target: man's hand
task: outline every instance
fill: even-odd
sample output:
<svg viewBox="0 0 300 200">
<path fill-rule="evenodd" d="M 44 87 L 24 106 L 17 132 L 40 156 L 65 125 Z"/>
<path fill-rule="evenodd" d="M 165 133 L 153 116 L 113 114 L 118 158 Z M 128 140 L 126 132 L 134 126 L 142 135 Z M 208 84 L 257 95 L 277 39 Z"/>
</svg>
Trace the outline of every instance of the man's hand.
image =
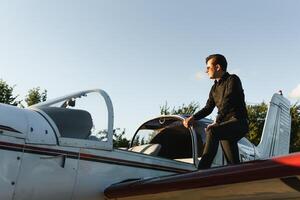
<svg viewBox="0 0 300 200">
<path fill-rule="evenodd" d="M 187 128 L 189 128 L 194 122 L 195 124 L 195 121 L 193 117 L 194 116 L 189 116 L 191 117 L 187 118 L 183 121 L 183 125 Z"/>
<path fill-rule="evenodd" d="M 205 131 L 209 130 L 210 128 L 218 124 L 214 121 L 214 122 L 208 125 L 205 129 Z"/>
</svg>

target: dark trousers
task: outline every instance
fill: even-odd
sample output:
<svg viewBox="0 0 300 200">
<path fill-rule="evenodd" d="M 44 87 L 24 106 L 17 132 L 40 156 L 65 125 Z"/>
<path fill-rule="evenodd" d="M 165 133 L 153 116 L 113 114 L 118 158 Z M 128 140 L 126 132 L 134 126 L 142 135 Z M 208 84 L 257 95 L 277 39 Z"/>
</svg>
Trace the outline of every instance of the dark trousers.
<svg viewBox="0 0 300 200">
<path fill-rule="evenodd" d="M 214 158 L 217 152 L 219 143 L 220 142 L 226 159 L 228 164 L 236 164 L 240 163 L 239 156 L 239 152 L 237 142 L 247 133 L 249 128 L 247 120 L 241 119 L 232 118 L 229 120 L 221 123 L 217 125 L 213 126 L 206 131 L 206 142 L 202 156 L 197 169 L 205 169 L 210 168 Z"/>
</svg>

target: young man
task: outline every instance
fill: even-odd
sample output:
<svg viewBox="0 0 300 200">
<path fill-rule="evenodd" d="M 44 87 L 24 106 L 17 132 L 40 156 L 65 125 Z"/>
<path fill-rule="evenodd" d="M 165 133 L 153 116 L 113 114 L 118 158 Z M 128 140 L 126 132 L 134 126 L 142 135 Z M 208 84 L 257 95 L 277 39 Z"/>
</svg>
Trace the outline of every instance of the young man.
<svg viewBox="0 0 300 200">
<path fill-rule="evenodd" d="M 184 126 L 188 128 L 191 125 L 197 120 L 201 119 L 209 115 L 213 110 L 215 106 L 218 108 L 218 114 L 215 121 L 207 126 L 206 131 L 206 142 L 201 160 L 199 161 L 198 169 L 205 169 L 210 168 L 213 160 L 217 152 L 218 146 L 220 142 L 228 164 L 236 164 L 240 162 L 237 142 L 248 132 L 248 117 L 244 98 L 244 94 L 241 82 L 238 76 L 233 74 L 232 75 L 227 72 L 227 62 L 225 56 L 218 54 L 214 54 L 206 57 L 206 73 L 208 74 L 209 78 L 214 80 L 214 83 L 210 91 L 206 106 L 196 113 L 184 121 Z"/>
</svg>

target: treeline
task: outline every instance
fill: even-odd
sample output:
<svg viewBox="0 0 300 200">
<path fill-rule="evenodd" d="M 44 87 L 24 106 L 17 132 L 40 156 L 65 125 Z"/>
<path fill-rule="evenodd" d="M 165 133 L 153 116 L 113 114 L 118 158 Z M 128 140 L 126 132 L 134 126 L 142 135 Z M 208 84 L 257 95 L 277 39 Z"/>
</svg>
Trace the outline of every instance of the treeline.
<svg viewBox="0 0 300 200">
<path fill-rule="evenodd" d="M 14 92 L 14 87 L 16 86 L 11 86 L 7 84 L 4 80 L 0 79 L 0 103 L 3 103 L 15 106 L 23 107 L 32 105 L 46 100 L 47 98 L 47 90 L 41 90 L 40 87 L 36 87 L 28 90 L 27 94 L 25 97 L 25 99 L 20 99 L 19 95 L 15 95 Z M 26 105 L 23 104 L 26 103 Z"/>
</svg>

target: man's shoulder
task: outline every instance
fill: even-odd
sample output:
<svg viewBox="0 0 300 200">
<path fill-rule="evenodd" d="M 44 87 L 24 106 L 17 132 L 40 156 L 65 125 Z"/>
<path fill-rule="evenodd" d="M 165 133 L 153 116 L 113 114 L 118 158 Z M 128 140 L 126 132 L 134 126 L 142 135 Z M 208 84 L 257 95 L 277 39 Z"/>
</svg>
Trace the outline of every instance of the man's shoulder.
<svg viewBox="0 0 300 200">
<path fill-rule="evenodd" d="M 234 74 L 229 74 L 229 75 L 228 79 L 235 80 L 241 81 L 240 80 L 240 79 L 238 75 Z"/>
</svg>

